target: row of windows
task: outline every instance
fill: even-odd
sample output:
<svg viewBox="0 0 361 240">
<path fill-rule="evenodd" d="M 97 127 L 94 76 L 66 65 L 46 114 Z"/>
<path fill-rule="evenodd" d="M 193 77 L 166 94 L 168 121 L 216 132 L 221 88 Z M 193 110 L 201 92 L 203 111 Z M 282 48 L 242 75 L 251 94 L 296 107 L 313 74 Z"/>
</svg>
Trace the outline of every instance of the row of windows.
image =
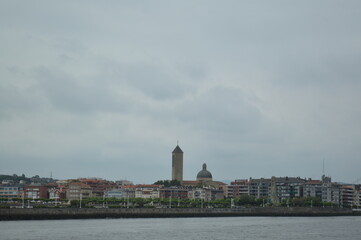
<svg viewBox="0 0 361 240">
<path fill-rule="evenodd" d="M 17 192 L 0 192 L 0 195 L 7 194 L 11 194 L 16 195 L 19 193 Z"/>
<path fill-rule="evenodd" d="M 5 191 L 12 190 L 18 190 L 18 188 L 16 187 L 0 187 L 0 191 L 5 190 Z"/>
<path fill-rule="evenodd" d="M 17 195 L 0 195 L 1 198 L 12 198 L 17 197 Z"/>
<path fill-rule="evenodd" d="M 18 193 L 14 192 L 16 193 L 8 192 L 3 192 L 5 193 L 1 193 L 0 196 L 1 197 L 3 197 L 9 195 L 14 196 L 18 196 Z"/>
</svg>

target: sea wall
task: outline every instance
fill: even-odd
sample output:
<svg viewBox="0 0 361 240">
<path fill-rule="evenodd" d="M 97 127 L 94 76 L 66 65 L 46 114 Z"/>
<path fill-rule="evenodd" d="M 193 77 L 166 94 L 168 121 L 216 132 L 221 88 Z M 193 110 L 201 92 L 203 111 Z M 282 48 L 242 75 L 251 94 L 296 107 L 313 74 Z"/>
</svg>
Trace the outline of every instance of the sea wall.
<svg viewBox="0 0 361 240">
<path fill-rule="evenodd" d="M 350 209 L 322 208 L 292 208 L 274 207 L 272 208 L 204 208 L 133 208 L 129 209 L 123 208 L 102 208 L 98 209 L 92 208 L 29 208 L 20 209 L 18 208 L 4 209 L 6 208 L 0 209 L 0 220 L 29 220 L 52 219 L 75 219 L 98 218 L 143 218 L 166 217 L 215 217 L 238 216 L 348 216 L 357 215 L 361 216 L 361 212 L 355 212 Z"/>
</svg>

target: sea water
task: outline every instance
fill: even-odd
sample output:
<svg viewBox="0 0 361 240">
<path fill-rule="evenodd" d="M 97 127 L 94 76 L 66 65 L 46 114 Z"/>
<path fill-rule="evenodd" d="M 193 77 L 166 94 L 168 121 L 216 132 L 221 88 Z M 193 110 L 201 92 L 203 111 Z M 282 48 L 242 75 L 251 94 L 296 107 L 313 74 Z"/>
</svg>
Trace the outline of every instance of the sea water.
<svg viewBox="0 0 361 240">
<path fill-rule="evenodd" d="M 85 240 L 100 239 L 111 240 L 116 239 L 149 240 L 155 239 L 160 240 L 180 240 L 225 239 L 229 240 L 234 239 L 245 239 L 250 240 L 263 239 L 303 239 L 311 239 L 315 240 L 326 239 L 361 239 L 361 217 L 213 217 L 211 218 L 153 218 L 119 219 L 97 219 L 75 220 L 38 220 L 16 221 L 4 221 L 0 222 L 0 240 L 7 240 L 24 239 L 31 240 L 57 240 L 72 239 Z"/>
</svg>

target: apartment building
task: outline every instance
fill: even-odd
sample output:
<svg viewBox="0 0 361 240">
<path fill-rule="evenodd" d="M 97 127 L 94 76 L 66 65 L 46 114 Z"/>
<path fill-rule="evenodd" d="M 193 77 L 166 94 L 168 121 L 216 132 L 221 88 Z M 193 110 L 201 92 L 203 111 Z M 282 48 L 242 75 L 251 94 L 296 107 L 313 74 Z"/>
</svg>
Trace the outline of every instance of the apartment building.
<svg viewBox="0 0 361 240">
<path fill-rule="evenodd" d="M 135 185 L 135 198 L 150 198 L 155 199 L 153 198 L 158 198 L 160 197 L 159 192 L 159 186 L 157 185 Z"/>
<path fill-rule="evenodd" d="M 92 197 L 92 189 L 89 185 L 79 182 L 71 182 L 70 184 L 69 182 L 68 188 L 66 191 L 66 195 L 67 199 L 71 200 L 75 200 L 86 199 Z"/>
<path fill-rule="evenodd" d="M 0 198 L 9 199 L 15 198 L 19 198 L 22 197 L 24 186 L 25 185 L 19 184 L 4 184 L 0 185 Z"/>
<path fill-rule="evenodd" d="M 180 200 L 189 198 L 188 197 L 188 188 L 182 187 L 164 187 L 159 190 L 160 198 L 163 199 L 170 199 L 168 198 L 176 199 L 180 199 Z"/>
<path fill-rule="evenodd" d="M 46 199 L 49 197 L 48 192 L 48 188 L 46 185 L 39 183 L 33 183 L 35 184 L 25 185 L 24 189 L 25 197 L 25 198 L 36 199 Z"/>
</svg>

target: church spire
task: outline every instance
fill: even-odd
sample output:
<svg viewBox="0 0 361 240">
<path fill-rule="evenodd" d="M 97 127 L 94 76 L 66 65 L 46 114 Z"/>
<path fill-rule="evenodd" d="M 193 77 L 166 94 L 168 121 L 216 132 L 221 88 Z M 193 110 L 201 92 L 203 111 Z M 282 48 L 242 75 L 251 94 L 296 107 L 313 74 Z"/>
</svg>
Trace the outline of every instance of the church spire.
<svg viewBox="0 0 361 240">
<path fill-rule="evenodd" d="M 183 153 L 183 152 L 179 146 L 178 144 L 175 149 L 174 149 L 172 153 Z"/>
</svg>

